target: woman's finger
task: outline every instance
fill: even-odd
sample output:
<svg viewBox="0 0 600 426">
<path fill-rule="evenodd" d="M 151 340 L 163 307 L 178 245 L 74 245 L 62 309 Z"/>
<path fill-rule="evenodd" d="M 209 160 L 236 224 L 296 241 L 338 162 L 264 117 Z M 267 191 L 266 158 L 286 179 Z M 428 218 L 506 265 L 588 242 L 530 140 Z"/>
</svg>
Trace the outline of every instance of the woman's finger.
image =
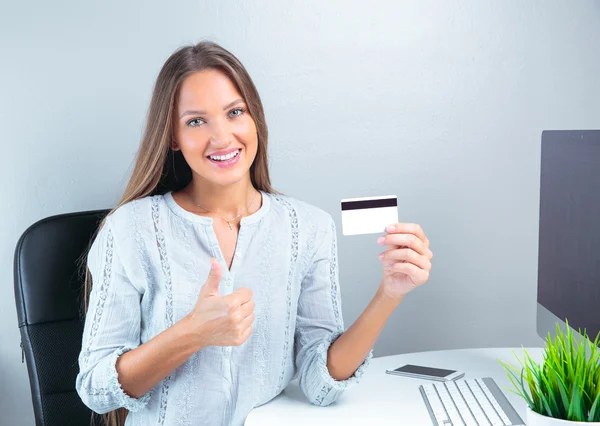
<svg viewBox="0 0 600 426">
<path fill-rule="evenodd" d="M 399 234 L 391 233 L 378 239 L 378 243 L 381 245 L 396 246 L 405 246 L 413 250 L 422 255 L 427 255 L 430 253 L 429 249 L 425 246 L 424 242 L 417 237 L 416 235 L 412 234 Z"/>
<path fill-rule="evenodd" d="M 244 287 L 237 290 L 230 294 L 223 296 L 223 299 L 227 301 L 227 302 L 231 307 L 236 308 L 252 300 L 253 294 L 249 288 Z"/>
<path fill-rule="evenodd" d="M 233 345 L 240 345 L 244 343 L 248 338 L 252 332 L 253 328 L 252 326 L 252 322 L 254 318 L 254 315 L 251 315 L 244 320 L 244 322 L 239 324 L 238 331 L 234 337 L 233 335 Z"/>
<path fill-rule="evenodd" d="M 389 271 L 396 273 L 403 273 L 409 276 L 413 282 L 417 285 L 423 284 L 425 282 L 429 279 L 429 272 L 418 267 L 410 263 L 395 263 L 388 268 L 388 272 Z"/>
<path fill-rule="evenodd" d="M 253 313 L 251 313 L 247 316 L 239 323 L 240 329 L 244 330 L 249 327 L 251 327 L 255 318 L 255 314 Z"/>
<path fill-rule="evenodd" d="M 400 234 L 410 234 L 414 235 L 420 239 L 426 245 L 428 244 L 428 240 L 422 228 L 419 224 L 413 223 L 405 223 L 400 222 L 389 225 L 386 229 L 386 231 L 391 234 L 393 233 Z"/>
<path fill-rule="evenodd" d="M 391 249 L 386 251 L 380 255 L 380 260 L 390 260 L 407 262 L 412 264 L 422 269 L 429 271 L 431 270 L 431 262 L 429 258 L 425 256 L 419 254 L 415 251 L 409 248 L 397 248 L 395 249 Z"/>
<path fill-rule="evenodd" d="M 247 340 L 250 336 L 252 333 L 253 327 L 251 326 L 249 326 L 243 333 L 240 338 L 240 344 L 241 344 Z"/>
<path fill-rule="evenodd" d="M 249 315 L 254 312 L 255 305 L 255 301 L 250 301 L 245 303 L 238 308 L 242 313 L 243 317 L 247 317 Z"/>
</svg>

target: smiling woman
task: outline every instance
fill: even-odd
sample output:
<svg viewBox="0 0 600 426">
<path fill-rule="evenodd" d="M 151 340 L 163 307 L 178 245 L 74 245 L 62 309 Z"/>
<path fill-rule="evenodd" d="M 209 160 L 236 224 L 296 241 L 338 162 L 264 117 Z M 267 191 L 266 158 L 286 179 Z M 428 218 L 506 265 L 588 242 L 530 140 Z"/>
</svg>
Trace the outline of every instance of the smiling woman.
<svg viewBox="0 0 600 426">
<path fill-rule="evenodd" d="M 417 225 L 394 224 L 386 240 L 385 274 L 375 297 L 355 323 L 346 331 L 342 319 L 337 260 L 336 228 L 332 217 L 321 209 L 279 193 L 271 187 L 267 158 L 267 129 L 260 97 L 246 70 L 231 53 L 211 41 L 179 49 L 168 58 L 155 83 L 146 126 L 133 173 L 120 201 L 103 222 L 87 255 L 86 302 L 87 310 L 76 387 L 83 402 L 96 412 L 105 414 L 106 425 L 242 425 L 250 411 L 277 396 L 297 373 L 301 389 L 311 403 L 322 406 L 334 403 L 349 385 L 358 381 L 372 356 L 371 348 L 387 319 L 407 292 L 426 281 L 431 267 L 429 241 Z"/>
<path fill-rule="evenodd" d="M 181 150 L 186 161 L 194 172 L 217 185 L 224 186 L 230 185 L 243 179 L 253 162 L 257 152 L 258 140 L 256 125 L 236 87 L 226 75 L 217 70 L 208 70 L 193 74 L 183 81 L 176 104 L 176 115 L 178 119 L 174 126 L 174 138 L 171 148 L 175 150 Z M 215 110 L 197 109 L 201 105 L 215 106 Z M 223 171 L 213 177 L 214 173 Z"/>
</svg>

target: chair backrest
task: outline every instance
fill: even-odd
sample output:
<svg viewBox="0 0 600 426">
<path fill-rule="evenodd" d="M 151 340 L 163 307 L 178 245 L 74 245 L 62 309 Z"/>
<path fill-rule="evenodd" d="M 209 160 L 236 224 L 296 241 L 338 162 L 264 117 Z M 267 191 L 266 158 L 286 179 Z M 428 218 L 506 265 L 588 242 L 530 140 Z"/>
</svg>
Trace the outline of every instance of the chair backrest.
<svg viewBox="0 0 600 426">
<path fill-rule="evenodd" d="M 83 330 L 82 309 L 84 275 L 80 267 L 80 263 L 100 222 L 109 210 L 98 210 L 54 216 L 44 219 L 34 224 L 25 231 L 17 243 L 14 261 L 14 274 L 15 296 L 22 345 L 27 364 L 35 417 L 37 426 L 90 426 L 92 412 L 81 401 L 75 389 L 76 376 L 79 370 L 78 362 Z"/>
</svg>

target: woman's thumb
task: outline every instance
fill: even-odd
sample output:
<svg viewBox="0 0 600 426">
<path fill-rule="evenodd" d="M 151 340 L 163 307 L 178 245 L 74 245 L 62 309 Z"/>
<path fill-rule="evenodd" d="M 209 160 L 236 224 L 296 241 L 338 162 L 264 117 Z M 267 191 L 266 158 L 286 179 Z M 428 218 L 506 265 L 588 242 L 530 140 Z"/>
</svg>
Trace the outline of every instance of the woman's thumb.
<svg viewBox="0 0 600 426">
<path fill-rule="evenodd" d="M 209 274 L 207 280 L 203 286 L 202 291 L 203 295 L 206 295 L 210 293 L 218 292 L 218 289 L 222 274 L 221 267 L 217 259 L 211 257 L 210 262 L 211 266 Z"/>
</svg>

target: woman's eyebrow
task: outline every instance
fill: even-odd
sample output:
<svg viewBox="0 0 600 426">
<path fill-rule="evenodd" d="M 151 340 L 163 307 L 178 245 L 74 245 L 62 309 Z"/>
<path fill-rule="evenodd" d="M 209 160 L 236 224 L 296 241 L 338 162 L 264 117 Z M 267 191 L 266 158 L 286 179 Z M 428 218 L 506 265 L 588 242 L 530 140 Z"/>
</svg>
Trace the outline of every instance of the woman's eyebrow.
<svg viewBox="0 0 600 426">
<path fill-rule="evenodd" d="M 181 118 L 187 115 L 202 115 L 206 114 L 206 111 L 194 110 L 187 110 L 179 117 Z M 238 98 L 227 105 L 223 107 L 223 110 L 226 110 L 239 103 L 244 102 L 242 98 Z"/>
</svg>

